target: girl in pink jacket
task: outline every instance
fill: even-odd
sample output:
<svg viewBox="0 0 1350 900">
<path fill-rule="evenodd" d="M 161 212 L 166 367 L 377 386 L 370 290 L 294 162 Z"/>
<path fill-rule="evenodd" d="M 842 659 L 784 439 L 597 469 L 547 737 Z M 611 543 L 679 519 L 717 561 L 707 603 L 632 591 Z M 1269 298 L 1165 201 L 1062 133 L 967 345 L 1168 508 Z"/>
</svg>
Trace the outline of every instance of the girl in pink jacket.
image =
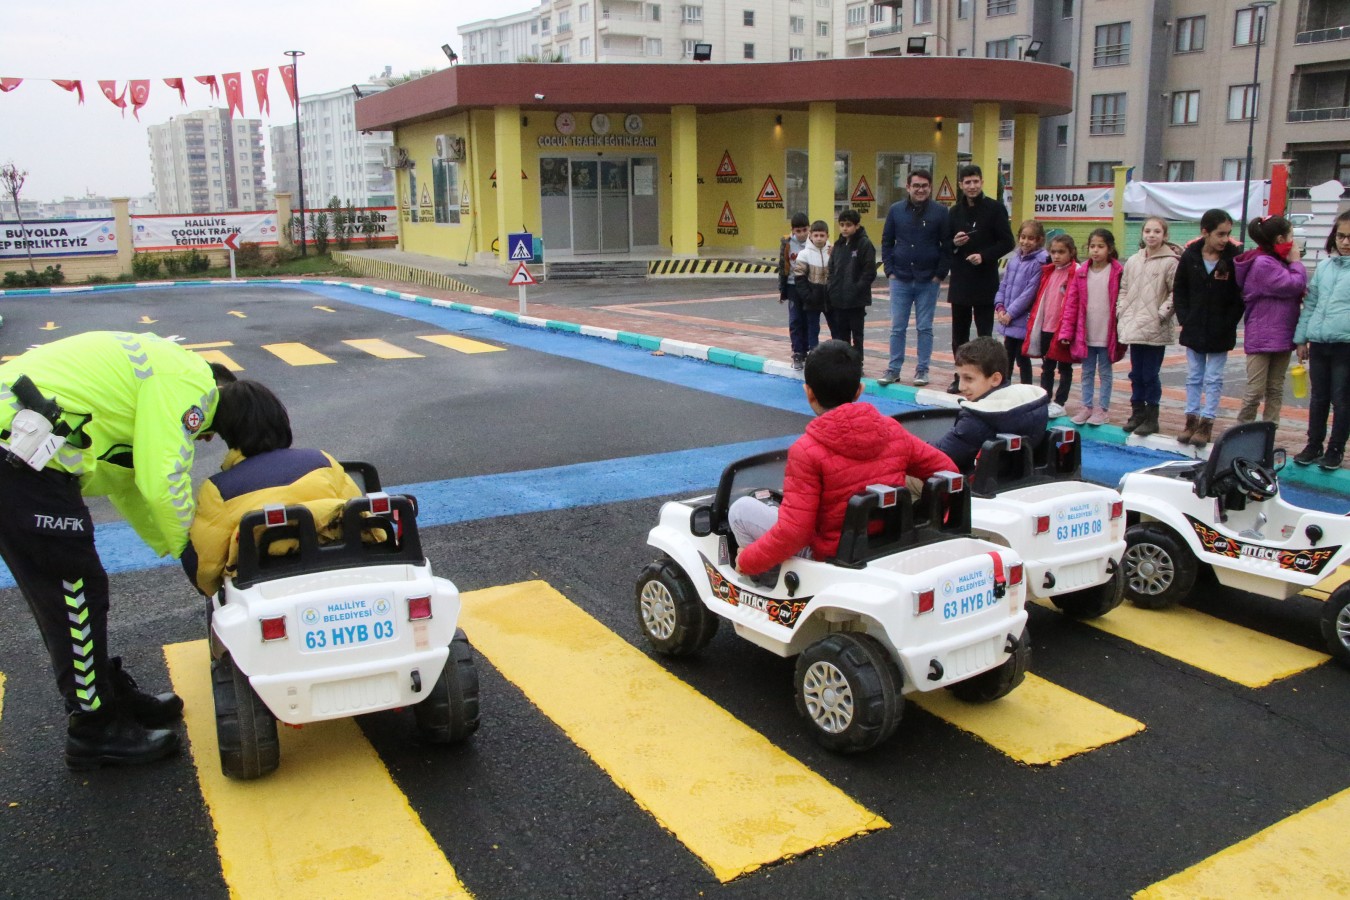
<svg viewBox="0 0 1350 900">
<path fill-rule="evenodd" d="M 1119 262 L 1113 232 L 1100 227 L 1090 233 L 1088 244 L 1088 261 L 1082 264 L 1071 277 L 1057 337 L 1061 345 L 1067 347 L 1072 359 L 1082 362 L 1081 381 L 1082 407 L 1071 417 L 1074 424 L 1098 426 L 1108 423 L 1113 379 L 1113 363 L 1123 358 L 1125 347 L 1117 342 L 1116 311 L 1123 265 Z"/>
</svg>

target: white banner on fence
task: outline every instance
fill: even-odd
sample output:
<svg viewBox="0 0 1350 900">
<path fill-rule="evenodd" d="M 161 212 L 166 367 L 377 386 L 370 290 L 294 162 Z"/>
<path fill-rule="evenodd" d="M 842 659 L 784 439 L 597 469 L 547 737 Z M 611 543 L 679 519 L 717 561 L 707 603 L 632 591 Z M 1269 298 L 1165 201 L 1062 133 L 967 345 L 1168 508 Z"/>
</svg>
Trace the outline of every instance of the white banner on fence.
<svg viewBox="0 0 1350 900">
<path fill-rule="evenodd" d="M 389 244 L 397 242 L 397 206 L 358 208 L 351 210 L 342 207 L 335 214 L 343 218 L 342 224 L 352 247 L 359 248 L 370 242 L 377 244 Z M 334 222 L 335 210 L 326 209 L 307 209 L 305 217 L 306 223 L 305 243 L 310 246 L 314 245 L 316 230 L 321 214 L 327 217 L 326 230 L 329 244 L 335 246 L 338 242 Z M 298 244 L 300 239 L 297 214 L 292 227 L 292 240 Z M 348 214 L 354 214 L 356 222 L 346 222 Z"/>
<path fill-rule="evenodd" d="M 239 234 L 239 243 L 250 242 L 265 246 L 275 246 L 278 241 L 278 225 L 275 211 L 258 212 L 232 212 L 203 214 L 132 216 L 133 245 L 136 252 L 171 251 L 192 248 L 219 248 L 230 234 Z"/>
<path fill-rule="evenodd" d="M 1052 220 L 1110 220 L 1114 214 L 1113 186 L 1090 185 L 1036 188 L 1034 218 Z"/>
<path fill-rule="evenodd" d="M 1133 216 L 1159 216 L 1172 221 L 1198 221 L 1208 209 L 1217 208 L 1226 210 L 1236 222 L 1242 214 L 1243 181 L 1191 182 L 1144 182 L 1132 181 L 1126 184 L 1124 199 L 1126 213 Z M 1266 214 L 1270 182 L 1261 180 L 1251 181 L 1247 209 L 1248 219 Z"/>
<path fill-rule="evenodd" d="M 30 251 L 33 256 L 60 256 L 109 255 L 117 253 L 115 226 L 114 219 L 43 220 L 25 223 L 21 226 L 18 222 L 0 222 L 0 259 L 25 259 Z"/>
</svg>

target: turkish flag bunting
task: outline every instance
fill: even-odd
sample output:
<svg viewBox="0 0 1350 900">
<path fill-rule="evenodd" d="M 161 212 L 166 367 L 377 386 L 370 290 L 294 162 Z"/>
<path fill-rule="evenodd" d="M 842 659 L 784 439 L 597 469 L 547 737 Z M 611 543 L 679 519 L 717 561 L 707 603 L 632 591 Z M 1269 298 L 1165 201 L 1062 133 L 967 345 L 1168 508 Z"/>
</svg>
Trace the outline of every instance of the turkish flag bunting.
<svg viewBox="0 0 1350 900">
<path fill-rule="evenodd" d="M 180 99 L 183 105 L 186 105 L 185 87 L 182 78 L 164 78 L 164 83 L 169 87 L 178 91 L 180 95 Z"/>
<path fill-rule="evenodd" d="M 291 104 L 295 107 L 297 103 L 297 96 L 296 89 L 294 65 L 285 65 L 277 67 Z"/>
<path fill-rule="evenodd" d="M 270 104 L 267 91 L 268 86 L 269 68 L 254 69 L 252 72 L 260 114 L 270 115 Z"/>
<path fill-rule="evenodd" d="M 129 82 L 129 86 L 131 94 L 131 102 L 134 116 L 139 122 L 139 109 L 147 103 L 150 86 L 150 82 L 147 78 L 143 80 L 133 80 Z"/>
<path fill-rule="evenodd" d="M 116 80 L 99 80 L 98 83 L 103 94 L 113 105 L 118 107 L 123 110 L 123 115 L 125 114 L 126 104 L 125 96 L 126 92 L 125 86 L 120 96 L 116 95 Z"/>
<path fill-rule="evenodd" d="M 0 92 L 10 92 L 19 86 L 22 82 L 23 78 L 0 77 Z"/>
<path fill-rule="evenodd" d="M 241 117 L 244 113 L 241 74 L 237 73 L 226 73 L 221 76 L 224 86 L 224 92 L 229 109 L 229 113 L 232 118 L 236 108 Z"/>
<path fill-rule="evenodd" d="M 213 99 L 219 97 L 219 89 L 215 75 L 205 75 L 203 76 L 196 76 L 195 79 L 198 83 L 209 87 Z"/>
<path fill-rule="evenodd" d="M 73 92 L 77 93 L 79 100 L 79 104 L 84 105 L 84 95 L 81 80 L 60 80 L 52 79 L 56 85 L 69 92 Z"/>
</svg>

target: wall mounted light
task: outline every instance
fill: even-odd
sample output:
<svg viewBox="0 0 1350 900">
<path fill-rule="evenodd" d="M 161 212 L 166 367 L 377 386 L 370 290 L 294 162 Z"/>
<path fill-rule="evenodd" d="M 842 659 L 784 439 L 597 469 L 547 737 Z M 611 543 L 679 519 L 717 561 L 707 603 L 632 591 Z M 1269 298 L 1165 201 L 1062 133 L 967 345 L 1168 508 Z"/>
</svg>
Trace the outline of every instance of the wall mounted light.
<svg viewBox="0 0 1350 900">
<path fill-rule="evenodd" d="M 521 127 L 528 127 L 529 123 L 528 116 L 521 116 Z"/>
<path fill-rule="evenodd" d="M 456 65 L 458 61 L 458 56 L 448 43 L 442 45 L 441 48 L 452 66 Z"/>
<path fill-rule="evenodd" d="M 710 61 L 712 54 L 712 43 L 694 43 L 692 58 L 695 61 Z"/>
<path fill-rule="evenodd" d="M 780 127 L 783 123 L 783 118 L 781 114 L 775 115 L 775 124 Z"/>
<path fill-rule="evenodd" d="M 1024 60 L 1036 60 L 1043 46 L 1043 42 L 1038 40 L 1031 40 L 1023 55 Z"/>
<path fill-rule="evenodd" d="M 354 84 L 352 86 L 352 90 L 357 100 L 358 99 L 362 99 L 364 95 L 361 91 L 358 85 Z"/>
<path fill-rule="evenodd" d="M 910 55 L 926 55 L 926 48 L 927 38 L 923 36 L 915 36 L 907 39 L 906 48 L 906 53 Z"/>
<path fill-rule="evenodd" d="M 940 133 L 943 129 L 943 120 L 940 116 L 935 118 L 935 131 Z"/>
</svg>

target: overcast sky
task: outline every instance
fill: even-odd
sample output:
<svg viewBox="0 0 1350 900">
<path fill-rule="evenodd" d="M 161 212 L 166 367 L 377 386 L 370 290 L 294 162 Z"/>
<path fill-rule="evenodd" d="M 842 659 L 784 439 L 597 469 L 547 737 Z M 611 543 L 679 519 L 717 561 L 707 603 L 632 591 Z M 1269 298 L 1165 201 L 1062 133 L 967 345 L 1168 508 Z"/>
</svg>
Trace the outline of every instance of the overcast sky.
<svg viewBox="0 0 1350 900">
<path fill-rule="evenodd" d="M 520 12 L 537 5 L 537 0 L 497 0 L 491 5 L 460 0 L 225 0 L 139 0 L 135 4 L 89 0 L 5 0 L 0 8 L 0 77 L 25 79 L 15 90 L 0 94 L 0 163 L 11 161 L 29 173 L 23 198 L 46 201 L 84 194 L 142 196 L 153 190 L 146 128 L 180 113 L 220 105 L 193 76 L 243 72 L 245 117 L 259 117 L 249 71 L 269 66 L 271 116 L 262 116 L 263 129 L 293 121 L 293 112 L 275 67 L 288 62 L 283 50 L 304 50 L 298 73 L 302 96 L 360 83 L 391 65 L 395 74 L 428 67 L 445 68 L 443 42 L 459 48 L 458 27 L 468 22 Z M 149 101 L 135 121 L 129 107 L 125 116 L 102 95 L 97 80 L 116 79 L 119 92 L 128 79 L 152 79 Z M 81 79 L 86 103 L 53 84 L 50 79 Z M 187 90 L 187 107 L 161 79 L 182 76 Z M 274 183 L 270 153 L 266 162 L 267 185 Z"/>
</svg>

